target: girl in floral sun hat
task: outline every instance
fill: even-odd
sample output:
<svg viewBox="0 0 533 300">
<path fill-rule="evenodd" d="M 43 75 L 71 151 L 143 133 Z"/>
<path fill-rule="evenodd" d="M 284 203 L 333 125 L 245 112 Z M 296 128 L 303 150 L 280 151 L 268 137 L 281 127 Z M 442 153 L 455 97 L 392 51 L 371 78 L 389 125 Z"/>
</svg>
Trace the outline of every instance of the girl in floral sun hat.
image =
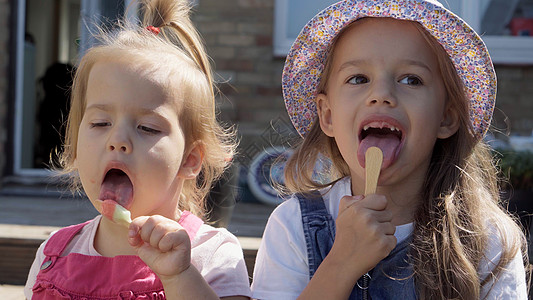
<svg viewBox="0 0 533 300">
<path fill-rule="evenodd" d="M 525 238 L 519 227 L 499 204 L 496 170 L 493 165 L 489 149 L 482 140 L 491 121 L 496 91 L 496 77 L 489 54 L 481 38 L 462 20 L 433 0 L 347 0 L 331 5 L 313 18 L 303 29 L 288 54 L 283 74 L 283 92 L 288 113 L 296 129 L 304 139 L 285 167 L 285 183 L 293 196 L 277 208 L 269 219 L 257 257 L 252 287 L 253 297 L 260 299 L 292 299 L 297 297 L 323 299 L 526 299 Z M 363 196 L 365 187 L 365 151 L 371 147 L 379 147 L 384 155 L 376 193 Z M 328 166 L 326 181 L 315 179 L 317 161 Z"/>
</svg>

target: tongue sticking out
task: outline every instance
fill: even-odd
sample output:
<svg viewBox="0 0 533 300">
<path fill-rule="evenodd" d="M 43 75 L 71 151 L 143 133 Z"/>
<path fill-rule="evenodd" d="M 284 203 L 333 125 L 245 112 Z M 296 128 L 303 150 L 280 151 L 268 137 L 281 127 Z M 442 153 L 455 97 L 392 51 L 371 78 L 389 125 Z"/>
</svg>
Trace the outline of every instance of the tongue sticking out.
<svg viewBox="0 0 533 300">
<path fill-rule="evenodd" d="M 101 186 L 99 198 L 101 200 L 112 200 L 123 206 L 127 208 L 129 207 L 133 199 L 133 186 L 128 176 L 123 172 L 119 170 L 113 169 L 107 173 Z"/>
<path fill-rule="evenodd" d="M 361 142 L 357 154 L 358 160 L 360 164 L 364 169 L 365 165 L 365 154 L 368 148 L 375 146 L 381 149 L 383 153 L 383 160 L 382 169 L 384 169 L 391 165 L 394 161 L 400 149 L 401 140 L 399 136 L 393 133 L 373 132 L 364 137 Z"/>
</svg>

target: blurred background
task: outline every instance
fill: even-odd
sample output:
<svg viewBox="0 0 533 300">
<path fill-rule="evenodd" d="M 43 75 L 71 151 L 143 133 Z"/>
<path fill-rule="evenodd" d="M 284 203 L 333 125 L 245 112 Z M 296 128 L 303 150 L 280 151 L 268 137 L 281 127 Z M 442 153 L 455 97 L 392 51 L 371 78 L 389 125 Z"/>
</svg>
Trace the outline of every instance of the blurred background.
<svg viewBox="0 0 533 300">
<path fill-rule="evenodd" d="M 62 125 L 68 110 L 68 99 L 71 74 L 83 52 L 95 42 L 89 33 L 95 30 L 94 24 L 109 23 L 127 11 L 131 19 L 136 17 L 136 5 L 134 0 L 0 0 L 0 116 L 0 186 L 5 193 L 42 193 L 42 187 L 50 183 L 48 167 L 52 153 L 58 148 L 64 130 Z M 193 18 L 205 40 L 208 52 L 213 61 L 222 94 L 217 99 L 223 122 L 235 124 L 241 137 L 240 156 L 236 158 L 241 167 L 247 167 L 255 157 L 266 148 L 287 144 L 295 135 L 284 109 L 281 92 L 281 74 L 285 55 L 305 22 L 323 8 L 336 1 L 328 0 L 198 0 L 190 2 L 194 7 Z M 519 150 L 531 150 L 533 123 L 533 0 L 441 0 L 443 4 L 463 18 L 484 38 L 495 64 L 498 77 L 498 92 L 491 139 L 496 147 Z M 55 192 L 49 189 L 43 192 Z"/>
<path fill-rule="evenodd" d="M 62 126 L 68 111 L 69 88 L 77 62 L 87 48 L 95 43 L 90 34 L 95 28 L 94 24 L 109 23 L 127 12 L 129 19 L 137 16 L 135 0 L 0 0 L 0 212 L 9 205 L 26 200 L 30 201 L 25 210 L 38 203 L 46 207 L 50 199 L 71 199 L 70 195 L 48 169 L 51 156 L 59 146 L 64 130 Z M 285 55 L 302 27 L 314 15 L 335 0 L 196 0 L 191 2 L 194 8 L 192 17 L 204 39 L 217 74 L 216 78 L 221 92 L 217 99 L 221 120 L 227 124 L 236 126 L 240 139 L 239 155 L 234 158 L 235 165 L 215 188 L 211 196 L 212 207 L 223 207 L 225 212 L 214 212 L 227 216 L 219 225 L 227 226 L 235 203 L 258 203 L 270 207 L 261 214 L 259 228 L 249 235 L 258 237 L 272 207 L 281 200 L 270 187 L 270 165 L 297 136 L 286 114 L 281 93 L 281 76 Z M 492 131 L 487 138 L 497 151 L 502 170 L 510 179 L 504 186 L 503 199 L 511 199 L 510 209 L 517 213 L 526 227 L 530 226 L 529 217 L 533 201 L 533 0 L 440 0 L 443 4 L 467 21 L 483 38 L 493 59 L 498 78 L 498 91 Z M 21 218 L 9 218 L 0 213 L 0 223 L 15 223 Z M 251 211 L 233 211 L 233 218 L 242 218 Z M 94 213 L 89 206 L 83 206 L 90 214 Z M 39 224 L 38 220 L 21 222 Z M 218 214 L 215 219 L 224 219 Z M 49 214 L 55 214 L 51 207 Z M 283 170 L 276 169 L 277 175 Z"/>
</svg>

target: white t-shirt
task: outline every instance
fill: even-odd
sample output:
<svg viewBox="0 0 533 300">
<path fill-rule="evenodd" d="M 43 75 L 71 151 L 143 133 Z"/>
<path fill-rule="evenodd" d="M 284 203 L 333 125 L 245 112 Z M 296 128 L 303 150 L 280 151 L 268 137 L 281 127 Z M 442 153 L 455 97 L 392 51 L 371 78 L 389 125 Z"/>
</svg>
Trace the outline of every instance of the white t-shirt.
<svg viewBox="0 0 533 300">
<path fill-rule="evenodd" d="M 236 237 L 224 228 L 215 228 L 206 224 L 202 224 L 191 243 L 191 262 L 198 270 L 207 282 L 219 297 L 235 296 L 240 295 L 250 297 L 249 279 L 247 273 L 242 249 Z M 101 216 L 100 214 L 84 227 L 72 240 L 62 254 L 63 257 L 71 253 L 77 253 L 92 256 L 101 256 L 94 247 L 94 239 Z M 31 299 L 32 295 L 32 288 L 34 284 L 41 265 L 46 256 L 43 253 L 44 248 L 49 238 L 43 242 L 36 253 L 36 257 L 31 267 L 24 291 L 26 299 Z"/>
<path fill-rule="evenodd" d="M 257 255 L 252 284 L 252 298 L 257 299 L 296 299 L 310 281 L 306 244 L 298 199 L 293 197 L 277 207 L 271 215 L 266 226 L 259 250 Z M 486 288 L 481 291 L 482 300 L 488 294 L 487 299 L 527 299 L 527 292 L 525 280 L 525 272 L 520 252 L 516 257 L 511 261 L 504 272 L 500 274 L 499 279 L 489 292 L 490 284 L 485 285 Z M 351 195 L 351 182 L 349 176 L 337 182 L 327 194 L 322 190 L 322 195 L 326 208 L 335 221 L 337 217 L 340 200 L 344 195 Z M 490 239 L 487 254 L 487 261 L 480 264 L 482 266 L 479 271 L 481 278 L 485 278 L 497 263 L 501 254 L 501 242 L 494 233 Z M 410 223 L 396 227 L 395 237 L 399 243 L 409 236 L 413 229 L 414 224 Z"/>
</svg>

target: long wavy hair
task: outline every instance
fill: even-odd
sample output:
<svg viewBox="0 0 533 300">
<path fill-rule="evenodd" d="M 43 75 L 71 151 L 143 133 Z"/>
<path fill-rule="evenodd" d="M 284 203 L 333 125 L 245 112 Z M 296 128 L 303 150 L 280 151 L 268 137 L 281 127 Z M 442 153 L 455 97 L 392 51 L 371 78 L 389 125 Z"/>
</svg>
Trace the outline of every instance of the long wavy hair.
<svg viewBox="0 0 533 300">
<path fill-rule="evenodd" d="M 187 180 L 184 184 L 180 209 L 186 209 L 203 218 L 205 211 L 205 199 L 213 183 L 223 172 L 231 160 L 236 147 L 235 132 L 230 128 L 225 128 L 217 121 L 212 70 L 200 36 L 189 17 L 190 9 L 186 0 L 146 0 L 141 3 L 142 20 L 139 24 L 123 19 L 111 30 L 100 28 L 97 37 L 100 44 L 88 50 L 81 60 L 75 74 L 71 97 L 71 109 L 69 113 L 63 150 L 60 156 L 60 164 L 63 173 L 71 174 L 73 189 L 80 189 L 81 185 L 74 162 L 76 158 L 78 134 L 79 129 L 86 107 L 86 96 L 89 74 L 96 62 L 111 58 L 128 58 L 131 63 L 141 67 L 146 72 L 157 72 L 169 78 L 179 79 L 166 82 L 166 87 L 179 92 L 185 101 L 179 110 L 179 119 L 184 132 L 186 149 L 196 143 L 200 145 L 203 152 L 203 159 L 201 173 L 195 180 Z M 161 31 L 157 34 L 153 33 L 157 29 Z"/>
<path fill-rule="evenodd" d="M 424 39 L 436 55 L 447 95 L 447 100 L 450 107 L 458 112 L 460 124 L 459 130 L 449 138 L 437 141 L 434 147 L 429 168 L 422 189 L 422 201 L 416 209 L 414 220 L 413 239 L 410 248 L 409 256 L 413 267 L 417 292 L 421 299 L 480 299 L 481 286 L 490 285 L 507 264 L 522 250 L 527 262 L 525 237 L 513 219 L 503 208 L 500 202 L 498 183 L 498 172 L 489 147 L 475 135 L 469 117 L 469 105 L 464 86 L 444 48 L 418 22 L 413 22 Z M 329 187 L 342 178 L 350 175 L 348 166 L 342 157 L 334 139 L 324 135 L 316 118 L 313 126 L 287 163 L 285 170 L 285 192 L 307 194 L 315 190 Z M 502 249 L 500 260 L 487 277 L 481 279 L 478 270 L 488 247 L 491 236 L 501 241 Z M 330 51 L 318 90 L 324 93 L 332 62 L 334 42 Z M 330 162 L 322 172 L 320 178 L 328 180 L 317 182 L 315 163 L 323 157 L 328 158 Z"/>
</svg>

